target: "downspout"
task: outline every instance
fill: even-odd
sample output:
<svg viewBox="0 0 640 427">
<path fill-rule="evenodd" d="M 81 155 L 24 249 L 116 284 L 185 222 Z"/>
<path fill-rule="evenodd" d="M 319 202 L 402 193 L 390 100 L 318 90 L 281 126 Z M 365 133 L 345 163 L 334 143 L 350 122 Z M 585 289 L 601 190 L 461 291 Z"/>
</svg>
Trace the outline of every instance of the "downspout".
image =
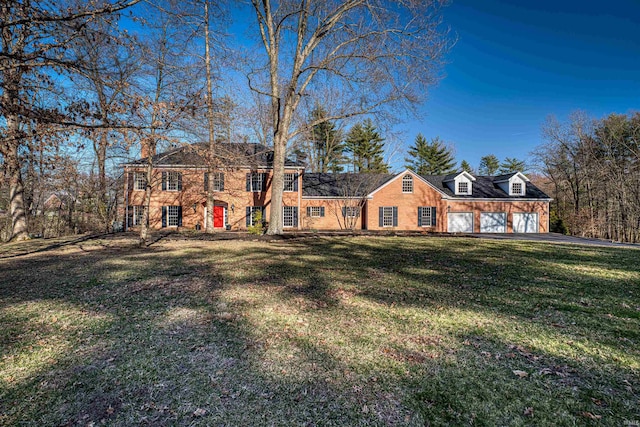
<svg viewBox="0 0 640 427">
<path fill-rule="evenodd" d="M 123 228 L 125 232 L 128 231 L 128 218 L 129 196 L 129 187 L 128 189 L 129 182 L 128 177 L 129 172 L 125 166 L 125 180 L 124 184 L 125 192 L 125 209 L 124 226 Z"/>
<path fill-rule="evenodd" d="M 302 183 L 302 173 L 298 173 L 298 178 L 297 176 L 298 182 L 298 205 L 297 214 L 298 218 L 297 222 L 298 226 L 297 229 L 300 230 L 301 228 L 301 203 Z"/>
</svg>

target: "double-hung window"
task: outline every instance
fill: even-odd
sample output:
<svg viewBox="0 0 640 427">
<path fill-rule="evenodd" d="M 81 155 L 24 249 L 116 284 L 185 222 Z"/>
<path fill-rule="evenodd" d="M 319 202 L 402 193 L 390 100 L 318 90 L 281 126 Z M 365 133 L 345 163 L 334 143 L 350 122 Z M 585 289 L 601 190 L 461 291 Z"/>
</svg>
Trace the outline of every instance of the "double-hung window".
<svg viewBox="0 0 640 427">
<path fill-rule="evenodd" d="M 379 207 L 379 227 L 394 227 L 398 226 L 398 208 L 394 206 L 395 207 Z"/>
<path fill-rule="evenodd" d="M 344 206 L 346 207 L 342 207 L 342 216 L 346 218 L 360 217 L 360 207 L 356 206 L 357 207 L 352 207 Z"/>
<path fill-rule="evenodd" d="M 418 207 L 418 226 L 423 227 L 436 226 L 436 207 L 429 207 L 425 206 L 423 207 Z"/>
<path fill-rule="evenodd" d="M 138 205 L 134 206 L 128 206 L 128 212 L 127 225 L 128 227 L 141 225 L 143 221 L 144 209 L 145 207 L 142 205 Z"/>
<path fill-rule="evenodd" d="M 215 172 L 217 173 L 213 173 L 212 191 L 216 191 L 219 192 L 224 191 L 224 173 L 220 172 Z M 204 190 L 208 192 L 209 178 L 209 173 L 205 171 L 204 176 Z"/>
<path fill-rule="evenodd" d="M 182 206 L 162 206 L 162 227 L 169 227 L 182 226 Z"/>
<path fill-rule="evenodd" d="M 287 192 L 294 192 L 298 191 L 298 174 L 290 173 L 285 173 L 284 176 L 284 191 Z"/>
<path fill-rule="evenodd" d="M 325 208 L 320 206 L 311 206 L 307 207 L 307 216 L 310 217 L 324 217 L 325 215 Z"/>
<path fill-rule="evenodd" d="M 468 194 L 468 182 L 458 182 L 458 194 Z"/>
<path fill-rule="evenodd" d="M 298 208 L 295 206 L 283 206 L 283 227 L 297 227 L 298 223 Z"/>
<path fill-rule="evenodd" d="M 258 221 L 262 222 L 266 222 L 265 213 L 265 207 L 261 206 L 246 206 L 246 227 L 257 225 Z"/>
<path fill-rule="evenodd" d="M 142 172 L 135 172 L 134 175 L 134 189 L 137 190 L 145 190 L 147 184 L 146 173 Z"/>
<path fill-rule="evenodd" d="M 266 191 L 267 177 L 267 173 L 258 173 L 255 172 L 251 173 L 246 173 L 246 191 L 251 192 L 259 192 Z"/>
<path fill-rule="evenodd" d="M 162 172 L 162 190 L 169 191 L 182 191 L 182 173 L 174 171 L 169 171 L 167 172 Z"/>
</svg>

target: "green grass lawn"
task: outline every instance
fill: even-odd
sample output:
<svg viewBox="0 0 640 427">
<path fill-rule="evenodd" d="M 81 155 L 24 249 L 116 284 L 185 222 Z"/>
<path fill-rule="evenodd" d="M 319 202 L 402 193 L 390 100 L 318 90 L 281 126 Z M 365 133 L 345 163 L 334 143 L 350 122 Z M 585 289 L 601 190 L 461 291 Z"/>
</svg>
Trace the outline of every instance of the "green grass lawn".
<svg viewBox="0 0 640 427">
<path fill-rule="evenodd" d="M 44 251 L 42 242 L 0 246 L 0 425 L 119 425 L 252 425 L 640 425 L 640 250 L 591 247 L 459 238 L 397 237 L 315 238 L 275 242 L 239 241 L 160 240 L 145 250 L 135 246 L 134 236 L 82 240 Z M 33 244 L 34 253 L 17 256 Z"/>
</svg>

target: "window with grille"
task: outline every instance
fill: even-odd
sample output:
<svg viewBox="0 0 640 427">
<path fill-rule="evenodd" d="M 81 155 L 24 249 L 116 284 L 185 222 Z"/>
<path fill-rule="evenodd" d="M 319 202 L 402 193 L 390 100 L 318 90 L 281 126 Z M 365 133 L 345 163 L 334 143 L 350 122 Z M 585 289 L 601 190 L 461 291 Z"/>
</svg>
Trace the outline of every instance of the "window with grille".
<svg viewBox="0 0 640 427">
<path fill-rule="evenodd" d="M 167 226 L 178 226 L 179 224 L 179 206 L 168 206 L 167 209 Z"/>
<path fill-rule="evenodd" d="M 524 193 L 523 191 L 523 187 L 522 183 L 518 182 L 516 182 L 512 184 L 512 194 L 516 195 L 520 195 Z"/>
<path fill-rule="evenodd" d="M 383 221 L 382 223 L 383 227 L 392 227 L 393 225 L 393 207 L 383 207 Z"/>
<path fill-rule="evenodd" d="M 402 180 L 402 192 L 405 193 L 413 193 L 413 177 L 410 175 L 405 175 Z"/>
<path fill-rule="evenodd" d="M 143 221 L 144 210 L 145 206 L 133 206 L 133 225 L 141 225 Z"/>
<path fill-rule="evenodd" d="M 146 173 L 142 172 L 135 172 L 134 175 L 134 189 L 137 190 L 145 190 L 146 188 L 147 182 L 146 177 Z"/>
<path fill-rule="evenodd" d="M 293 206 L 283 206 L 283 227 L 297 227 L 297 207 Z"/>
<path fill-rule="evenodd" d="M 169 191 L 178 191 L 179 189 L 180 173 L 178 172 L 167 172 L 166 175 L 166 190 Z"/>
<path fill-rule="evenodd" d="M 297 174 L 290 173 L 286 173 L 284 176 L 284 191 L 287 192 L 293 192 L 297 191 Z"/>
<path fill-rule="evenodd" d="M 343 207 L 342 210 L 343 217 L 347 218 L 358 217 L 360 216 L 360 207 Z"/>
<path fill-rule="evenodd" d="M 309 217 L 324 217 L 324 208 L 319 206 L 311 206 L 307 208 L 307 213 Z"/>
<path fill-rule="evenodd" d="M 458 185 L 458 193 L 461 194 L 468 194 L 469 185 L 468 182 L 459 182 Z"/>
<path fill-rule="evenodd" d="M 261 192 L 266 190 L 266 173 L 247 173 L 246 184 L 246 191 L 253 192 Z"/>
<path fill-rule="evenodd" d="M 213 191 L 224 191 L 224 173 L 220 172 L 218 173 L 214 173 L 213 176 Z"/>
<path fill-rule="evenodd" d="M 431 207 L 426 206 L 422 207 L 418 207 L 418 226 L 422 227 L 435 226 L 436 224 L 436 207 Z"/>
</svg>

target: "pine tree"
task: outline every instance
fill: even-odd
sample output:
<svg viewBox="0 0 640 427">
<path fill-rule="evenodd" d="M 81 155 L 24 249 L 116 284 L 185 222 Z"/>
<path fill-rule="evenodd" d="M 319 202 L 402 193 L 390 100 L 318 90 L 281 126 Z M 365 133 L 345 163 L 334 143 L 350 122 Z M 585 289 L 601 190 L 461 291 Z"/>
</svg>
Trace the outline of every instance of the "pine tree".
<svg viewBox="0 0 640 427">
<path fill-rule="evenodd" d="M 494 175 L 498 171 L 500 164 L 499 159 L 495 155 L 492 154 L 481 157 L 480 165 L 478 170 L 479 174 L 484 175 Z"/>
<path fill-rule="evenodd" d="M 516 158 L 506 157 L 504 161 L 500 165 L 499 173 L 504 174 L 515 172 L 522 172 L 526 171 L 527 167 L 525 162 Z"/>
<path fill-rule="evenodd" d="M 383 159 L 384 147 L 384 138 L 382 138 L 370 119 L 366 119 L 362 123 L 358 123 L 353 126 L 349 132 L 345 141 L 345 151 L 351 154 L 351 159 L 354 171 L 359 172 L 387 173 L 389 168 Z"/>
<path fill-rule="evenodd" d="M 341 133 L 336 127 L 335 123 L 329 120 L 327 120 L 313 126 L 311 132 L 311 145 L 314 152 L 312 157 L 315 161 L 314 169 L 323 173 L 329 172 L 338 173 L 343 171 L 344 155 L 344 146 Z M 320 106 L 316 106 L 311 113 L 311 122 L 320 120 L 326 117 L 326 111 Z"/>
<path fill-rule="evenodd" d="M 466 160 L 462 160 L 462 161 L 460 164 L 460 170 L 467 172 L 473 175 L 475 172 L 473 168 L 471 166 Z"/>
<path fill-rule="evenodd" d="M 449 173 L 453 171 L 455 167 L 455 162 L 451 147 L 450 149 L 438 136 L 429 142 L 419 133 L 416 138 L 414 146 L 409 148 L 408 153 L 410 157 L 405 159 L 408 168 L 420 175 L 439 175 Z"/>
</svg>

